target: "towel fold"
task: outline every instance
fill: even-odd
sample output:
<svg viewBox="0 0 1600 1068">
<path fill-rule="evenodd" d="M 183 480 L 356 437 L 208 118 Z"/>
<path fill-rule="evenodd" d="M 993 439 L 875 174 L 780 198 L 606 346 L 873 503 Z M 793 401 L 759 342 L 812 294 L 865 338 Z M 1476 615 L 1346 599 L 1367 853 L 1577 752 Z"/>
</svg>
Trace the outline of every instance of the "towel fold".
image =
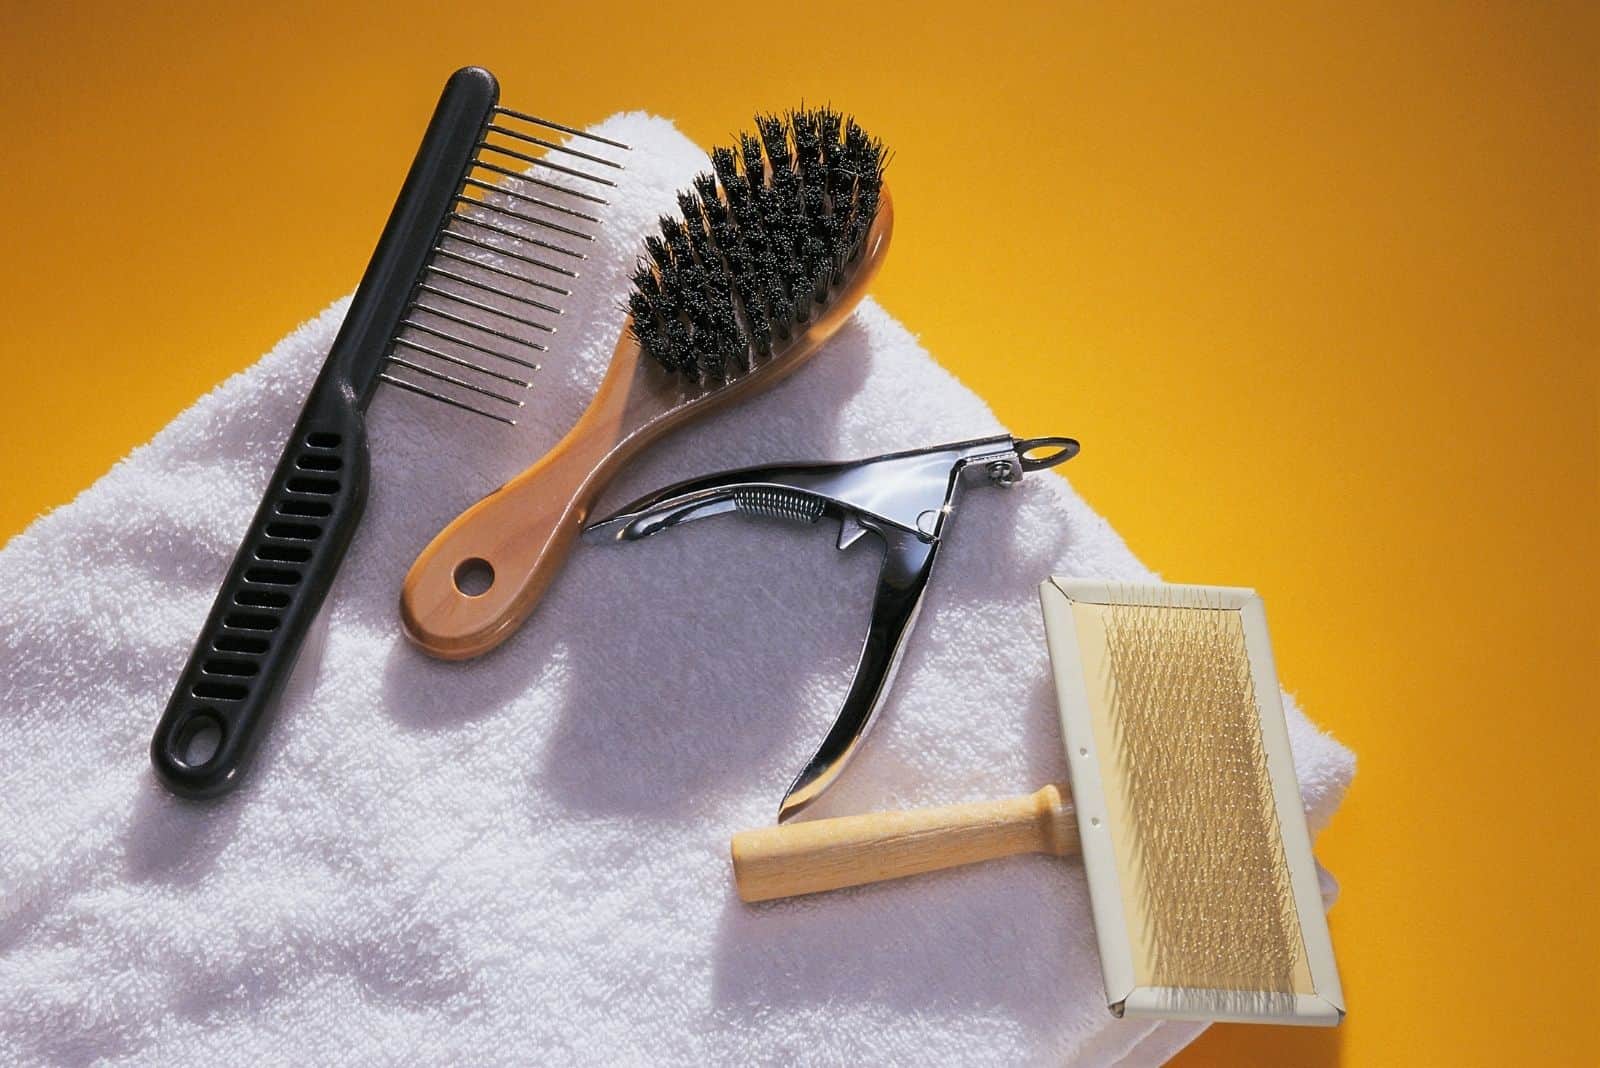
<svg viewBox="0 0 1600 1068">
<path fill-rule="evenodd" d="M 329 600 L 326 646 L 313 680 L 284 702 L 244 786 L 217 803 L 182 803 L 161 791 L 148 768 L 147 741 L 346 305 L 337 303 L 194 405 L 70 504 L 38 520 L 0 554 L 0 1059 L 8 1063 L 845 1063 L 1159 1063 L 1199 1032 L 1197 1025 L 1112 1020 L 1105 1007 L 1083 873 L 1078 864 L 1035 856 L 755 909 L 736 901 L 726 852 L 732 832 L 770 822 L 784 787 L 820 739 L 841 699 L 864 632 L 878 559 L 811 528 L 722 518 L 629 546 L 580 547 L 526 627 L 496 653 L 465 665 L 432 661 L 407 645 L 397 627 L 397 585 L 414 556 L 453 515 L 533 460 L 566 430 L 591 394 L 616 340 L 626 276 L 644 232 L 706 160 L 670 123 L 631 113 L 596 128 L 634 146 L 629 168 L 517 431 L 381 388 L 370 412 L 374 483 L 366 518 Z M 809 816 L 998 797 L 1066 776 L 1035 590 L 1046 575 L 1153 577 L 1064 479 L 1035 475 L 1008 492 L 975 488 L 964 497 L 893 695 L 863 753 Z M 995 417 L 870 299 L 812 364 L 777 388 L 659 444 L 606 498 L 610 504 L 673 479 L 744 464 L 859 456 L 997 432 Z M 1352 757 L 1288 703 L 1296 763 L 1314 827 L 1330 817 L 1352 772 Z M 1065 405 L 1059 423 L 1023 433 L 1071 433 Z"/>
</svg>

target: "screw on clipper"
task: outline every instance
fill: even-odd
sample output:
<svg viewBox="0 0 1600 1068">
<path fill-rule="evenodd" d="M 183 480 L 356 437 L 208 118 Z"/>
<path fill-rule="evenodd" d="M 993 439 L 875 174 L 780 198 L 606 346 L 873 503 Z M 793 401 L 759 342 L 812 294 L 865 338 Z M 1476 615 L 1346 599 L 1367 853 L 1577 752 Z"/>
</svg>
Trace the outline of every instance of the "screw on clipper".
<svg viewBox="0 0 1600 1068">
<path fill-rule="evenodd" d="M 780 823 L 813 802 L 838 776 L 859 747 L 888 694 L 907 639 L 915 623 L 963 472 L 970 467 L 984 471 L 992 482 L 1007 487 L 1029 472 L 1055 466 L 1078 454 L 1078 441 L 1064 437 L 1020 439 L 1003 435 L 840 463 L 783 465 L 737 469 L 675 484 L 643 497 L 586 529 L 589 540 L 636 541 L 683 522 L 735 511 L 813 523 L 826 514 L 840 521 L 838 549 L 847 549 L 868 532 L 877 536 L 885 546 L 869 628 L 856 672 L 842 706 L 821 745 L 785 793 L 778 815 Z"/>
</svg>

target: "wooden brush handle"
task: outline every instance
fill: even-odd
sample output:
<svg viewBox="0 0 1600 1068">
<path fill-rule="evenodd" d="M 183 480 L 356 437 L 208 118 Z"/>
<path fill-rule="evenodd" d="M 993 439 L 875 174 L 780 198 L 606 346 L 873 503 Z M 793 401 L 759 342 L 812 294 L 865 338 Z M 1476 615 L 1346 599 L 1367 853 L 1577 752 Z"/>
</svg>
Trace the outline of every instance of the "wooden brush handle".
<svg viewBox="0 0 1600 1068">
<path fill-rule="evenodd" d="M 610 367 L 588 408 L 567 435 L 536 463 L 458 516 L 418 556 L 406 577 L 401 596 L 401 616 L 408 637 L 427 652 L 445 659 L 465 659 L 493 649 L 523 621 L 556 575 L 609 480 L 639 449 L 672 427 L 694 407 L 677 382 L 647 361 L 625 327 Z M 488 588 L 475 590 L 472 580 Z"/>
<path fill-rule="evenodd" d="M 1028 796 L 918 810 L 877 813 L 787 824 L 738 833 L 731 842 L 732 860 L 738 892 L 743 901 L 756 902 L 888 880 L 1020 853 L 1040 852 L 1066 856 L 1079 852 L 1077 826 L 1066 786 L 1049 785 Z"/>
</svg>

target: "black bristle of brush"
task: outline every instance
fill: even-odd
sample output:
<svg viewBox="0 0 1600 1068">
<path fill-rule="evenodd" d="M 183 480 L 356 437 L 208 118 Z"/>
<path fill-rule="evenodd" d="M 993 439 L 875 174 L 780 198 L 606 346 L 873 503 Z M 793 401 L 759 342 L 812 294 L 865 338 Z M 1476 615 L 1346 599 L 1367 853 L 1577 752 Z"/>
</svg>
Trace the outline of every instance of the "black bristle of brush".
<svg viewBox="0 0 1600 1068">
<path fill-rule="evenodd" d="M 678 197 L 680 218 L 663 217 L 659 236 L 648 236 L 627 302 L 634 336 L 645 351 L 668 372 L 712 384 L 734 378 L 796 334 L 828 303 L 832 287 L 841 282 L 860 251 L 878 210 L 886 153 L 882 143 L 866 134 L 854 121 L 829 108 L 800 109 L 783 116 L 756 116 L 756 135 L 744 134 L 736 148 L 717 148 L 711 153 L 712 173 L 700 175 Z"/>
</svg>

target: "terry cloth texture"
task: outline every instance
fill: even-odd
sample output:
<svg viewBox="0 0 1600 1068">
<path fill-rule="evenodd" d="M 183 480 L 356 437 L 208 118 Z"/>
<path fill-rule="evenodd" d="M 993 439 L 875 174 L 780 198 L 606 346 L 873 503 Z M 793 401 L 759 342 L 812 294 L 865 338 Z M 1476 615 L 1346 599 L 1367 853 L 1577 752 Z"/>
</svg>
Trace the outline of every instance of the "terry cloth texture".
<svg viewBox="0 0 1600 1068">
<path fill-rule="evenodd" d="M 531 462 L 571 425 L 598 381 L 620 329 L 620 301 L 642 236 L 707 160 L 667 121 L 628 113 L 596 128 L 633 146 L 624 180 L 516 431 L 381 387 L 369 413 L 374 477 L 367 515 L 328 602 L 325 650 L 309 684 L 285 701 L 243 787 L 215 803 L 179 802 L 156 785 L 146 755 L 150 735 L 346 306 L 337 303 L 199 401 L 70 504 L 38 520 L 0 555 L 0 1062 L 30 1064 L 537 1064 L 598 1063 L 1156 1064 L 1192 1038 L 1199 1026 L 1113 1020 L 1104 1003 L 1084 874 L 1076 862 L 1034 856 L 810 899 L 747 908 L 735 898 L 727 854 L 731 833 L 771 822 L 783 790 L 828 728 L 858 655 L 879 560 L 866 544 L 841 554 L 821 528 L 721 517 L 636 544 L 579 548 L 532 618 L 503 648 L 473 663 L 438 663 L 406 644 L 397 621 L 398 584 L 417 552 L 458 512 Z M 892 697 L 862 754 L 808 817 L 1000 797 L 1066 777 L 1036 589 L 1050 575 L 1153 578 L 1063 478 L 1040 474 L 1007 491 L 974 485 L 965 492 Z M 935 363 L 907 330 L 869 299 L 813 363 L 772 391 L 684 430 L 651 451 L 605 498 L 609 506 L 677 478 L 754 463 L 855 457 L 994 433 L 1001 428 L 983 402 Z M 1305 801 L 1315 828 L 1329 819 L 1353 771 L 1351 753 L 1309 725 L 1291 701 L 1288 718 Z M 1080 397 L 1062 396 L 1055 425 L 1017 428 L 1023 435 L 1070 433 Z"/>
</svg>

